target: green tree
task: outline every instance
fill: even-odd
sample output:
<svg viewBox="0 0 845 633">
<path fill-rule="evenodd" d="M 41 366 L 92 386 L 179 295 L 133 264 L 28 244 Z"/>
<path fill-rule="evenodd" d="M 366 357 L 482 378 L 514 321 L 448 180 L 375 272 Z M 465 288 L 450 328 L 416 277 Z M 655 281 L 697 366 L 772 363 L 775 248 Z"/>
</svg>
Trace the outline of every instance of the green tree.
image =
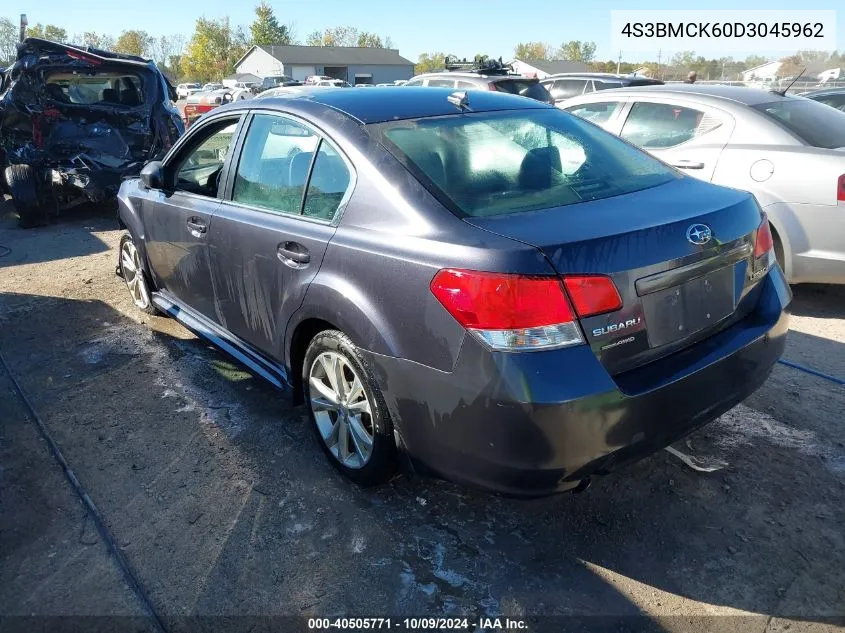
<svg viewBox="0 0 845 633">
<path fill-rule="evenodd" d="M 595 58 L 596 44 L 592 42 L 573 40 L 563 43 L 557 53 L 557 58 L 562 60 L 573 61 L 579 61 L 589 63 Z"/>
<path fill-rule="evenodd" d="M 111 35 L 105 33 L 99 34 L 101 33 L 91 32 L 86 32 L 81 35 L 75 35 L 73 41 L 83 45 L 87 45 L 96 48 L 104 50 L 114 50 L 115 40 Z"/>
<path fill-rule="evenodd" d="M 517 44 L 514 50 L 514 57 L 522 61 L 529 60 L 549 60 L 552 56 L 551 47 L 541 42 L 527 42 Z"/>
<path fill-rule="evenodd" d="M 322 31 L 314 31 L 306 37 L 306 45 L 311 46 L 322 46 Z"/>
<path fill-rule="evenodd" d="M 359 33 L 357 45 L 359 47 L 384 48 L 381 38 L 377 34 L 366 32 Z"/>
<path fill-rule="evenodd" d="M 746 70 L 760 66 L 768 62 L 769 60 L 768 58 L 763 56 L 757 55 L 749 55 L 744 62 L 745 68 Z"/>
<path fill-rule="evenodd" d="M 439 52 L 432 53 L 421 53 L 415 66 L 415 74 L 420 74 L 443 69 L 445 65 L 445 60 L 446 54 Z"/>
<path fill-rule="evenodd" d="M 249 27 L 253 44 L 259 45 L 288 45 L 292 43 L 291 33 L 289 27 L 279 23 L 275 15 L 271 6 L 265 0 L 255 7 L 256 18 Z"/>
<path fill-rule="evenodd" d="M 26 33 L 26 37 L 34 37 L 59 42 L 63 42 L 67 40 L 67 33 L 65 29 L 51 24 L 44 26 L 39 23 L 31 27 L 27 26 Z"/>
<path fill-rule="evenodd" d="M 805 66 L 805 64 L 800 55 L 795 55 L 785 57 L 780 60 L 781 64 L 780 68 L 778 70 L 777 74 L 779 78 L 798 76 Z"/>
<path fill-rule="evenodd" d="M 232 72 L 235 64 L 246 52 L 252 43 L 244 28 L 231 29 L 228 17 L 215 20 L 202 17 L 197 19 L 194 32 L 180 59 L 181 75 L 203 83 L 221 79 Z"/>
<path fill-rule="evenodd" d="M 140 30 L 128 30 L 122 32 L 118 37 L 115 43 L 114 48 L 115 52 L 139 56 L 149 56 L 150 50 L 154 40 L 146 31 Z"/>
<path fill-rule="evenodd" d="M 10 20 L 6 18 L 0 18 L 0 66 L 4 66 L 10 64 L 16 57 L 16 47 L 19 37 L 19 28 Z"/>
</svg>

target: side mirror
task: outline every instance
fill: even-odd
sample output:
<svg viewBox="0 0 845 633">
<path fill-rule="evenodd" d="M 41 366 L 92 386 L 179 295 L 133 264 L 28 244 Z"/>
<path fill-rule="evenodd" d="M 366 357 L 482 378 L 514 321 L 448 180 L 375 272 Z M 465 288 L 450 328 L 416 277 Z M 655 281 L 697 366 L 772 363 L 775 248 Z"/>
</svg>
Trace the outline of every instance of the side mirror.
<svg viewBox="0 0 845 633">
<path fill-rule="evenodd" d="M 230 103 L 233 101 L 233 97 L 232 93 L 228 92 L 223 95 L 223 103 Z"/>
<path fill-rule="evenodd" d="M 140 173 L 140 179 L 147 188 L 154 189 L 164 189 L 164 178 L 162 164 L 160 161 L 149 161 L 143 168 Z"/>
</svg>

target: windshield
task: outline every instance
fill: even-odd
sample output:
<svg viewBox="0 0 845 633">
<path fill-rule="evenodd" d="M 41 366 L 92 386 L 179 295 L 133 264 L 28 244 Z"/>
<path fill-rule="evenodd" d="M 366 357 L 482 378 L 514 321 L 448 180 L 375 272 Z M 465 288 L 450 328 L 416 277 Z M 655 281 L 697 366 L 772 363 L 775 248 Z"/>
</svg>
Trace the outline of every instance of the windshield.
<svg viewBox="0 0 845 633">
<path fill-rule="evenodd" d="M 663 184 L 680 176 L 652 157 L 588 123 L 555 109 L 486 112 L 398 121 L 371 126 L 393 153 L 402 161 L 449 207 L 460 214 L 477 217 L 500 215 L 563 206 L 625 194 Z"/>
<path fill-rule="evenodd" d="M 845 147 L 845 112 L 836 109 L 809 99 L 795 98 L 751 106 L 794 134 L 808 145 L 819 148 L 836 149 Z"/>
<path fill-rule="evenodd" d="M 90 105 L 94 104 L 136 106 L 144 104 L 144 98 L 141 77 L 123 72 L 101 72 L 85 74 L 78 72 L 55 72 L 47 75 L 45 81 L 45 89 L 50 98 L 56 102 L 65 103 Z"/>
</svg>

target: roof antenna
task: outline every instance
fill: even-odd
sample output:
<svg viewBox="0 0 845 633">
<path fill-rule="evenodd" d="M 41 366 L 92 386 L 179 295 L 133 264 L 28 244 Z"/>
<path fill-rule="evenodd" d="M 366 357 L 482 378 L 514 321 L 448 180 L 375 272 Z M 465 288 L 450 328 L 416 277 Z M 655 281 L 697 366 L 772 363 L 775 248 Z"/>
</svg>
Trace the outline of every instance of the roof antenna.
<svg viewBox="0 0 845 633">
<path fill-rule="evenodd" d="M 461 109 L 469 108 L 468 95 L 466 91 L 458 91 L 460 92 L 455 92 L 449 95 L 447 99 L 450 103 Z"/>
<path fill-rule="evenodd" d="M 787 92 L 798 80 L 803 75 L 806 70 L 806 67 L 801 70 L 798 76 L 795 77 L 792 81 L 785 89 L 781 90 L 771 90 L 772 93 L 777 94 L 785 98 Z"/>
</svg>

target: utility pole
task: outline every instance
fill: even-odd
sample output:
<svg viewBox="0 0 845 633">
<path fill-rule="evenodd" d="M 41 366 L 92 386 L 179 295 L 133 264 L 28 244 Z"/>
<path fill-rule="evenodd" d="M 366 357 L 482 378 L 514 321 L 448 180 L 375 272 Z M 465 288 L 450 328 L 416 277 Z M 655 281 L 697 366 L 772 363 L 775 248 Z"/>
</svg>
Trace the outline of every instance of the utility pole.
<svg viewBox="0 0 845 633">
<path fill-rule="evenodd" d="M 25 38 L 26 34 L 26 29 L 28 25 L 28 22 L 26 14 L 20 14 L 20 29 L 19 38 L 22 43 Z"/>
<path fill-rule="evenodd" d="M 622 51 L 620 50 L 617 63 L 617 69 L 616 73 L 619 74 L 620 74 L 620 70 L 622 54 Z"/>
</svg>

